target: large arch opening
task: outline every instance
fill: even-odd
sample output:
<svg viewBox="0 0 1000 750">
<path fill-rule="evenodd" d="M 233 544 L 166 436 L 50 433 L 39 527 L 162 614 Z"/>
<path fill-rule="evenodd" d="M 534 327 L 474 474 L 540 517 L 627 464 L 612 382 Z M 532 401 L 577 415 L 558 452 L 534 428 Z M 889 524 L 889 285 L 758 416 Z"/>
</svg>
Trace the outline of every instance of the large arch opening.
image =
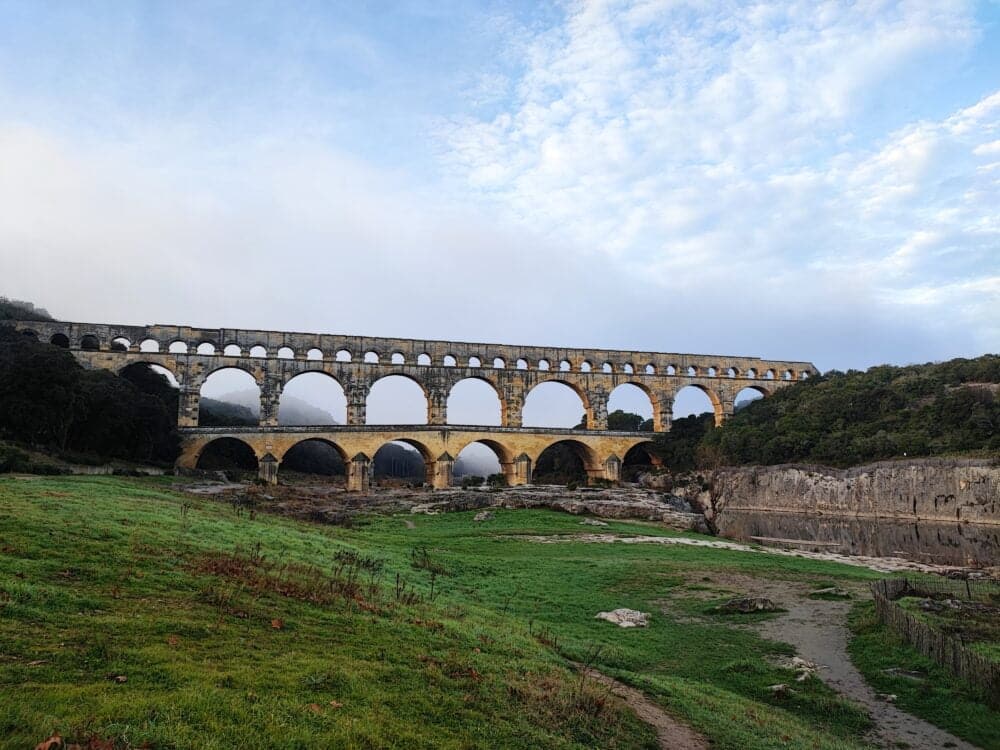
<svg viewBox="0 0 1000 750">
<path fill-rule="evenodd" d="M 637 482 L 640 474 L 652 471 L 659 464 L 658 460 L 649 449 L 653 446 L 653 442 L 645 442 L 632 447 L 626 453 L 622 460 L 622 480 L 628 482 Z"/>
<path fill-rule="evenodd" d="M 560 381 L 548 381 L 537 384 L 527 395 L 522 414 L 522 424 L 527 427 L 573 428 L 582 426 L 586 424 L 587 409 L 582 397 L 573 387 Z"/>
<path fill-rule="evenodd" d="M 504 447 L 492 440 L 483 440 L 470 443 L 463 448 L 454 459 L 453 475 L 456 483 L 467 484 L 462 481 L 474 475 L 486 479 L 495 474 L 508 474 L 512 463 L 512 458 Z M 507 476 L 508 481 L 512 478 Z"/>
<path fill-rule="evenodd" d="M 475 378 L 467 378 L 456 383 L 449 393 L 447 404 L 447 424 L 467 425 L 500 426 L 502 422 L 502 406 L 500 398 L 493 385 L 487 381 Z"/>
<path fill-rule="evenodd" d="M 247 443 L 235 438 L 225 437 L 213 440 L 203 447 L 198 457 L 196 468 L 208 471 L 224 471 L 230 479 L 244 479 L 249 474 L 256 475 L 258 464 L 257 458 L 253 450 Z"/>
<path fill-rule="evenodd" d="M 279 466 L 279 477 L 293 480 L 300 477 L 306 479 L 319 477 L 340 479 L 342 484 L 346 479 L 346 456 L 340 448 L 333 443 L 324 439 L 310 438 L 296 443 L 284 455 Z"/>
<path fill-rule="evenodd" d="M 739 411 L 748 406 L 753 402 L 766 397 L 767 393 L 763 388 L 753 386 L 749 386 L 739 391 L 736 395 L 734 402 L 734 410 Z"/>
<path fill-rule="evenodd" d="M 536 461 L 532 474 L 532 483 L 537 484 L 557 484 L 564 485 L 572 483 L 587 484 L 589 473 L 597 470 L 597 463 L 593 453 L 586 445 L 574 440 L 563 440 L 552 444 L 543 450 Z"/>
<path fill-rule="evenodd" d="M 419 486 L 426 483 L 428 475 L 429 456 L 425 447 L 413 441 L 396 440 L 383 444 L 372 458 L 372 478 L 375 483 L 383 487 L 400 486 Z"/>
<path fill-rule="evenodd" d="M 675 395 L 673 405 L 673 420 L 701 415 L 707 413 L 717 413 L 718 405 L 711 392 L 697 385 L 691 385 L 681 388 Z"/>
<path fill-rule="evenodd" d="M 390 375 L 380 379 L 373 384 L 366 401 L 366 424 L 372 425 L 401 424 L 428 424 L 428 401 L 423 389 L 415 380 L 401 375 Z"/>
<path fill-rule="evenodd" d="M 200 394 L 198 426 L 255 426 L 259 423 L 260 400 L 260 389 L 252 375 L 244 370 L 232 367 L 217 370 L 210 374 L 201 387 Z"/>
<path fill-rule="evenodd" d="M 127 365 L 118 371 L 118 375 L 131 383 L 144 393 L 154 396 L 162 402 L 172 423 L 176 424 L 179 401 L 179 384 L 173 372 L 157 364 L 146 362 L 134 362 Z"/>
<path fill-rule="evenodd" d="M 291 378 L 283 387 L 279 402 L 278 421 L 279 425 L 325 425 L 346 424 L 347 403 L 344 391 L 340 384 L 334 377 L 322 372 L 305 372 Z"/>
<path fill-rule="evenodd" d="M 610 393 L 607 406 L 609 430 L 638 431 L 652 431 L 653 427 L 654 409 L 653 401 L 644 389 L 633 383 L 626 383 L 618 386 Z"/>
</svg>

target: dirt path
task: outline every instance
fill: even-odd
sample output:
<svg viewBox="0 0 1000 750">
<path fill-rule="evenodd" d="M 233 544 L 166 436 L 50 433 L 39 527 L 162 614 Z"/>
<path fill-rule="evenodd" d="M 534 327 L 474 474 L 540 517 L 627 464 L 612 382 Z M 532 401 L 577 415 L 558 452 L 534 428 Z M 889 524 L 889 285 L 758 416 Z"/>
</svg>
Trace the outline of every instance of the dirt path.
<svg viewBox="0 0 1000 750">
<path fill-rule="evenodd" d="M 608 688 L 610 692 L 625 701 L 641 720 L 653 727 L 656 731 L 660 748 L 664 750 L 708 750 L 710 746 L 706 738 L 673 718 L 640 691 L 594 669 L 577 665 L 581 672 Z"/>
<path fill-rule="evenodd" d="M 829 601 L 804 598 L 807 591 L 787 582 L 773 583 L 747 577 L 745 590 L 770 598 L 788 611 L 775 619 L 756 623 L 753 627 L 765 637 L 794 645 L 799 656 L 819 665 L 818 676 L 837 691 L 864 707 L 871 714 L 875 727 L 869 739 L 879 747 L 886 748 L 908 747 L 914 750 L 939 750 L 944 747 L 959 750 L 976 750 L 974 746 L 898 708 L 891 703 L 879 698 L 850 660 L 847 650 L 849 633 L 845 624 L 851 605 L 851 601 Z"/>
</svg>

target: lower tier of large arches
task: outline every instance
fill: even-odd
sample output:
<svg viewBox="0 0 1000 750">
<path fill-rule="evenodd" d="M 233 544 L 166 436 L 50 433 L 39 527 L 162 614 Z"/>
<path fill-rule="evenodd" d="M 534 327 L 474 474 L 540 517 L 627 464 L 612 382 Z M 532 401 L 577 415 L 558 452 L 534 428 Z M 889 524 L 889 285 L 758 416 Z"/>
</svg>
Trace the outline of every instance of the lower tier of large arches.
<svg viewBox="0 0 1000 750">
<path fill-rule="evenodd" d="M 181 430 L 183 451 L 177 461 L 178 467 L 186 469 L 220 469 L 220 455 L 239 457 L 239 469 L 256 472 L 263 481 L 276 482 L 280 470 L 301 470 L 304 460 L 312 460 L 317 467 L 330 463 L 330 473 L 344 475 L 349 490 L 366 491 L 374 478 L 376 455 L 388 445 L 400 445 L 410 449 L 424 465 L 424 480 L 435 488 L 447 488 L 454 484 L 455 459 L 472 443 L 492 451 L 508 484 L 519 485 L 532 483 L 536 466 L 542 466 L 545 476 L 558 474 L 559 469 L 570 466 L 589 481 L 599 480 L 620 481 L 626 458 L 636 454 L 636 449 L 649 442 L 649 436 L 601 431 L 530 428 L 368 426 L 324 428 L 201 428 Z"/>
</svg>

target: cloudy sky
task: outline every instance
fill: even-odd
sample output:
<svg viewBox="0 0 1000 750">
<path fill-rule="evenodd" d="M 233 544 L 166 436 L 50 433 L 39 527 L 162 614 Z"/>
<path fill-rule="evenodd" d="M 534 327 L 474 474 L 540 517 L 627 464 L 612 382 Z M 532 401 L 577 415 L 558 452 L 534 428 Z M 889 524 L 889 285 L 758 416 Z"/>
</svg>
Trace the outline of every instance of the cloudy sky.
<svg viewBox="0 0 1000 750">
<path fill-rule="evenodd" d="M 544 3 L 405 2 L 398 3 L 0 2 L 0 294 L 32 300 L 68 319 L 170 323 L 734 354 L 810 360 L 823 369 L 924 361 L 1000 350 L 1000 4 L 994 2 L 681 2 L 674 0 Z"/>
</svg>

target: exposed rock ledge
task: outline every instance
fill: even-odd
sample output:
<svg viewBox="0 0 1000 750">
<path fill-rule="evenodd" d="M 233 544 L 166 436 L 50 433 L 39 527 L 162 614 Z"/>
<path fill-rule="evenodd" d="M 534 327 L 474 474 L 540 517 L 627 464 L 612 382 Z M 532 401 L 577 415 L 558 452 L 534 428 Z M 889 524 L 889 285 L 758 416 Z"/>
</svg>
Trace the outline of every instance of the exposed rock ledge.
<svg viewBox="0 0 1000 750">
<path fill-rule="evenodd" d="M 576 515 L 592 515 L 604 518 L 656 521 L 681 530 L 708 532 L 704 517 L 700 512 L 694 512 L 684 499 L 644 489 L 621 488 L 568 490 L 561 486 L 534 485 L 507 489 L 500 491 L 452 490 L 435 492 L 433 501 L 413 505 L 411 513 L 432 513 L 467 510 L 476 510 L 493 507 L 510 509 L 543 508 L 561 511 Z"/>
</svg>

